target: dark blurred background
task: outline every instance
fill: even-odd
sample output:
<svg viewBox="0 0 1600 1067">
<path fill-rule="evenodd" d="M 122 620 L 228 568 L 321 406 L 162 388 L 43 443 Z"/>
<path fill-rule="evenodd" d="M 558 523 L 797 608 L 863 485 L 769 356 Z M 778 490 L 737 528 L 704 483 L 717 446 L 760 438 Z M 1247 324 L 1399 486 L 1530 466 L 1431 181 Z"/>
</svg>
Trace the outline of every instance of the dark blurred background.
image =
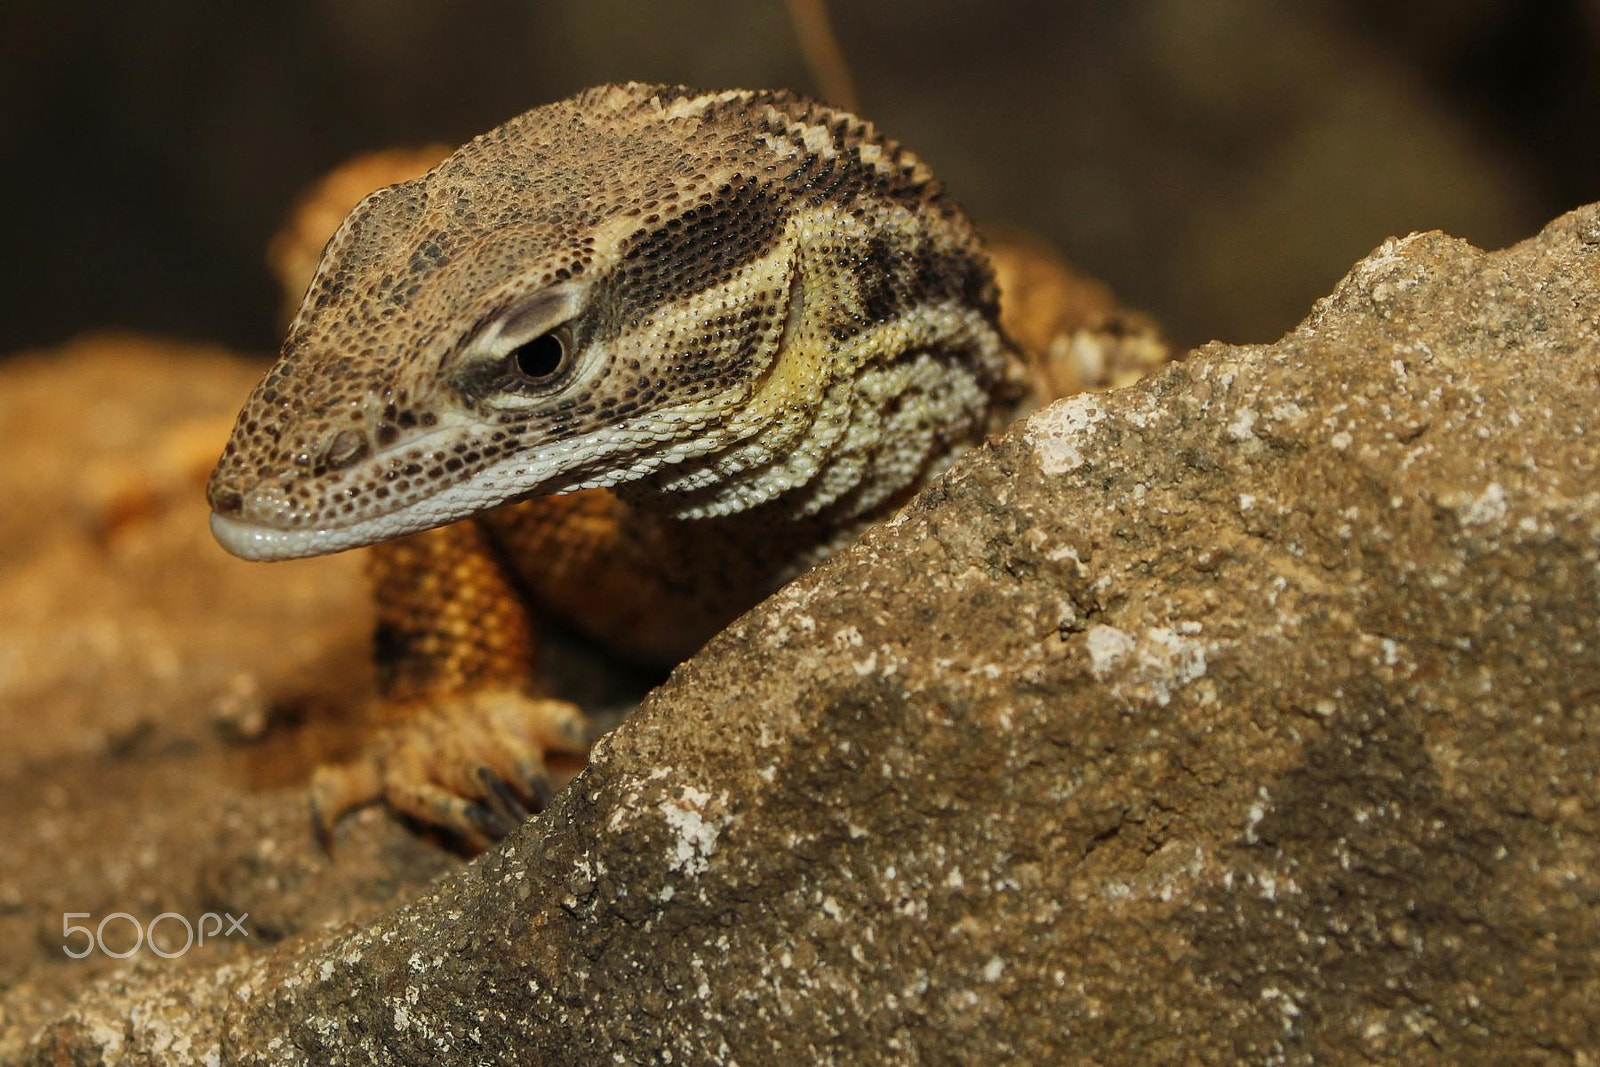
<svg viewBox="0 0 1600 1067">
<path fill-rule="evenodd" d="M 862 111 L 925 156 L 983 222 L 1032 230 L 1162 321 L 1178 342 L 1270 340 L 1297 321 L 1351 264 L 1387 235 L 1437 227 L 1493 247 L 1528 236 L 1553 215 L 1600 196 L 1600 0 L 993 0 L 833 2 L 833 22 L 860 89 Z M 337 0 L 231 4 L 200 0 L 117 3 L 8 3 L 0 13 L 0 122 L 10 282 L 0 288 L 0 352 L 55 342 L 86 329 L 118 325 L 265 351 L 276 346 L 278 301 L 264 264 L 263 247 L 299 191 L 331 167 L 363 149 L 465 139 L 528 107 L 610 79 L 678 81 L 706 87 L 787 87 L 816 91 L 782 0 L 713 0 L 648 4 L 618 0 Z"/>
</svg>

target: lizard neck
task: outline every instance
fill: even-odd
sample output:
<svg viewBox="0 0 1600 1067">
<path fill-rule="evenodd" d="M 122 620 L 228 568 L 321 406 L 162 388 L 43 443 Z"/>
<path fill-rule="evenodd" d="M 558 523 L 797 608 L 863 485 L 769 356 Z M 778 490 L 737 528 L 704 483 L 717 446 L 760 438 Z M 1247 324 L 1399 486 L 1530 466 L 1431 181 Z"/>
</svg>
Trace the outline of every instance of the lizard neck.
<svg viewBox="0 0 1600 1067">
<path fill-rule="evenodd" d="M 728 428 L 727 445 L 615 490 L 634 506 L 686 520 L 731 516 L 758 508 L 841 523 L 870 515 L 937 475 L 959 454 L 1004 421 L 1016 402 L 1015 355 L 988 316 L 958 301 L 915 308 L 847 338 L 823 319 L 837 319 L 835 302 L 811 300 L 814 311 L 791 309 L 791 327 L 751 400 Z"/>
</svg>

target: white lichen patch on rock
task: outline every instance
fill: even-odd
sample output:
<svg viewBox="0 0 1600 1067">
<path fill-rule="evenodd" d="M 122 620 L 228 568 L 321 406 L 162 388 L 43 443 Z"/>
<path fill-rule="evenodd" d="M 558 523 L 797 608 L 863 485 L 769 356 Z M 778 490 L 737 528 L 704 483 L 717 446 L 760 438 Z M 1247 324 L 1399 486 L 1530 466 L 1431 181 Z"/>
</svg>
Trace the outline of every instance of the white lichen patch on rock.
<svg viewBox="0 0 1600 1067">
<path fill-rule="evenodd" d="M 1508 508 L 1505 490 L 1499 482 L 1491 482 L 1477 495 L 1456 505 L 1455 509 L 1461 523 L 1466 526 L 1482 526 L 1502 520 L 1506 515 Z"/>
<path fill-rule="evenodd" d="M 1085 631 L 1084 643 L 1089 659 L 1091 673 L 1096 679 L 1110 682 L 1112 691 L 1124 697 L 1149 700 L 1160 706 L 1167 706 L 1175 692 L 1206 675 L 1209 645 L 1193 637 L 1200 631 L 1198 623 L 1186 622 L 1171 626 L 1152 627 L 1137 635 L 1102 623 Z"/>
<path fill-rule="evenodd" d="M 1060 475 L 1076 469 L 1084 463 L 1083 450 L 1088 436 L 1106 417 L 1103 401 L 1097 394 L 1082 394 L 1056 402 L 1027 421 L 1029 438 L 1042 468 L 1047 475 Z"/>
<path fill-rule="evenodd" d="M 677 798 L 661 802 L 659 811 L 675 835 L 669 847 L 667 859 L 670 869 L 693 876 L 705 872 L 721 831 L 727 825 L 729 818 L 708 813 L 714 799 L 710 793 L 691 786 L 683 786 Z"/>
<path fill-rule="evenodd" d="M 1382 304 L 1398 292 L 1417 286 L 1425 267 L 1408 253 L 1410 248 L 1423 234 L 1414 233 L 1402 238 L 1389 238 L 1352 270 L 1351 281 L 1366 287 L 1374 303 Z"/>
<path fill-rule="evenodd" d="M 1242 407 L 1237 411 L 1227 427 L 1227 437 L 1236 442 L 1245 442 L 1255 439 L 1256 412 L 1247 407 Z"/>
<path fill-rule="evenodd" d="M 1087 630 L 1085 636 L 1085 646 L 1089 654 L 1091 671 L 1097 679 L 1106 679 L 1137 645 L 1137 639 L 1132 635 L 1109 625 L 1094 625 Z"/>
</svg>

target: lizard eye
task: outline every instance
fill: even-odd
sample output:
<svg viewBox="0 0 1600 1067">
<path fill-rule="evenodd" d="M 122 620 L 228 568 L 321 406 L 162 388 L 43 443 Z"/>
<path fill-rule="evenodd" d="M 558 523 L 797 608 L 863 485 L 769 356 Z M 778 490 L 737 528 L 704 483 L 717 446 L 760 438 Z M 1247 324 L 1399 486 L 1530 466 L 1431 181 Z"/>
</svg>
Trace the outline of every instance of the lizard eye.
<svg viewBox="0 0 1600 1067">
<path fill-rule="evenodd" d="M 572 338 L 570 329 L 564 326 L 540 335 L 512 349 L 507 358 L 510 371 L 516 379 L 525 384 L 541 385 L 550 382 L 565 372 L 571 361 Z"/>
</svg>

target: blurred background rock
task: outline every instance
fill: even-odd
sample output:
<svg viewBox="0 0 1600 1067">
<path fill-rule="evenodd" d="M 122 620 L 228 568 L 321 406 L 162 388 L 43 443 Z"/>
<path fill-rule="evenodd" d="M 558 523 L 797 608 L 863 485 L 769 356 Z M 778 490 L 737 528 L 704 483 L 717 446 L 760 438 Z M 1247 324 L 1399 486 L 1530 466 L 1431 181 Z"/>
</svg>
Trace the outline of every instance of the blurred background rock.
<svg viewBox="0 0 1600 1067">
<path fill-rule="evenodd" d="M 867 115 L 925 156 L 983 222 L 1033 231 L 1162 321 L 1177 342 L 1269 340 L 1293 324 L 1353 261 L 1389 234 L 1437 227 L 1492 248 L 1532 234 L 1543 221 L 1600 193 L 1600 4 L 1589 0 L 1300 0 L 975 0 L 836 3 L 832 14 Z M 239 4 L 160 0 L 124 5 L 61 0 L 0 10 L 0 130 L 10 283 L 0 288 L 0 352 L 55 342 L 87 329 L 119 325 L 264 351 L 276 346 L 278 301 L 265 265 L 264 247 L 300 189 L 354 153 L 379 147 L 461 141 L 529 107 L 599 82 L 631 79 L 816 91 L 781 0 L 697 0 L 685 3 L 337 0 Z"/>
</svg>

